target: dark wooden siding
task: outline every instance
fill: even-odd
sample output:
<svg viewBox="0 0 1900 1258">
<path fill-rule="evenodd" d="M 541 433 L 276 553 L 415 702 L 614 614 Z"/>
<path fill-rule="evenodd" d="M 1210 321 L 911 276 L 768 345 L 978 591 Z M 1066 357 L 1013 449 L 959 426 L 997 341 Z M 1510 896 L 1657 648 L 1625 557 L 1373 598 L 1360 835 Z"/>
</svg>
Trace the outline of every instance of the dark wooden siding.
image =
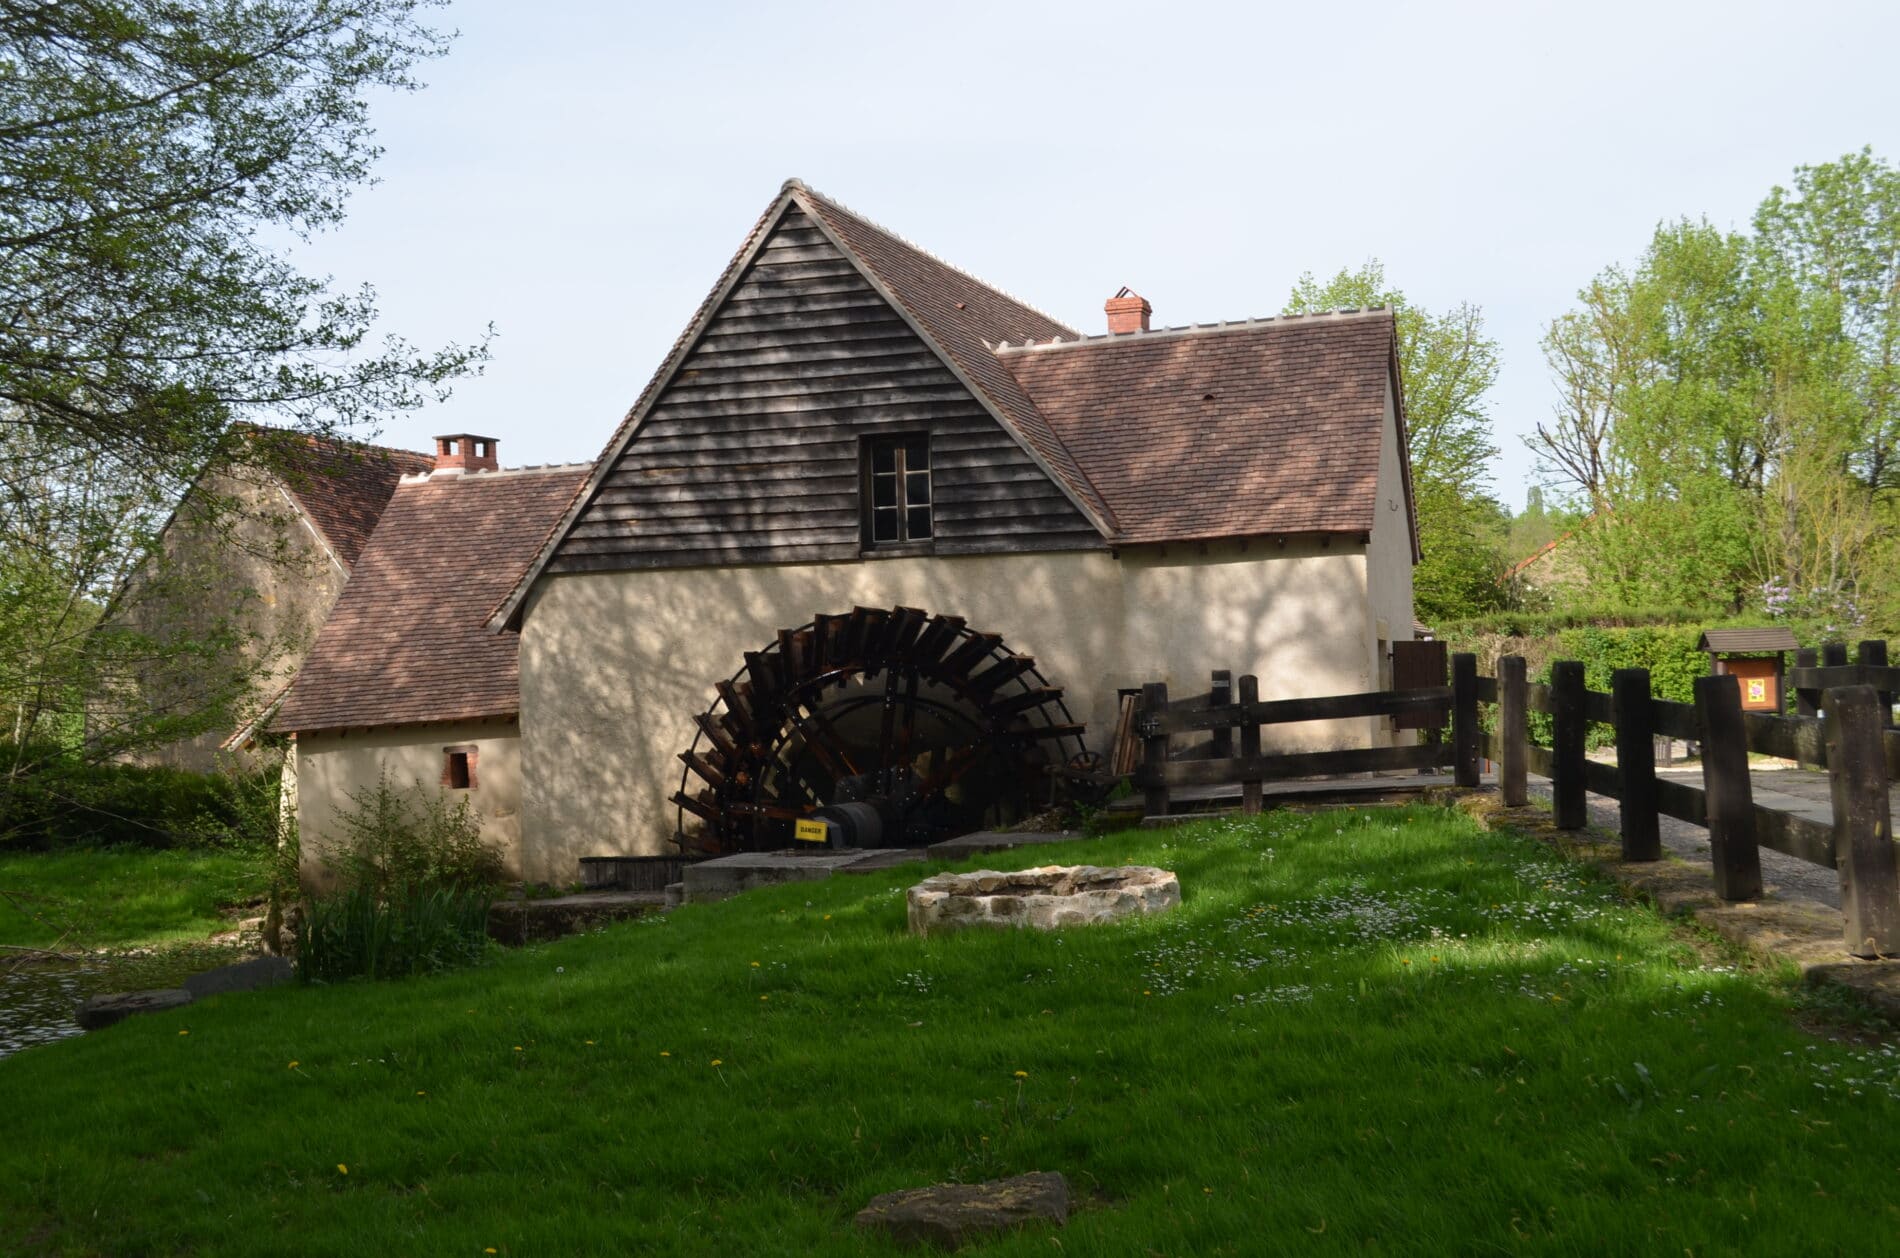
<svg viewBox="0 0 1900 1258">
<path fill-rule="evenodd" d="M 1104 542 L 1074 505 L 804 214 L 793 207 L 780 221 L 557 550 L 550 572 L 853 559 L 860 557 L 859 448 L 863 435 L 927 431 L 931 437 L 938 555 L 1101 547 Z"/>
</svg>

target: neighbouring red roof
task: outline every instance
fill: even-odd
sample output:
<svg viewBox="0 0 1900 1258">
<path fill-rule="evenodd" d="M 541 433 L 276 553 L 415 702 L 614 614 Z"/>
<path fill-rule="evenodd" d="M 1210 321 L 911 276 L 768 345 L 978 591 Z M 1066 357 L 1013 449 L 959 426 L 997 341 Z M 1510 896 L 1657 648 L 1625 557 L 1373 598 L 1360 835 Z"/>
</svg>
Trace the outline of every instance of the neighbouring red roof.
<svg viewBox="0 0 1900 1258">
<path fill-rule="evenodd" d="M 346 568 L 353 568 L 402 476 L 429 472 L 434 466 L 433 456 L 401 449 L 263 428 L 252 428 L 248 438 L 252 451 L 278 480 Z"/>
<path fill-rule="evenodd" d="M 487 614 L 515 581 L 586 476 L 586 465 L 405 481 L 395 489 L 349 580 L 270 726 L 279 733 L 511 716 L 519 710 L 517 634 L 486 631 Z"/>
<path fill-rule="evenodd" d="M 1121 543 L 1164 542 L 1274 533 L 1369 533 L 1378 514 L 1378 474 L 1386 395 L 1392 378 L 1395 328 L 1392 313 L 1381 309 L 1091 338 L 1076 342 L 1003 349 L 997 359 L 1010 370 L 1115 513 Z"/>
</svg>

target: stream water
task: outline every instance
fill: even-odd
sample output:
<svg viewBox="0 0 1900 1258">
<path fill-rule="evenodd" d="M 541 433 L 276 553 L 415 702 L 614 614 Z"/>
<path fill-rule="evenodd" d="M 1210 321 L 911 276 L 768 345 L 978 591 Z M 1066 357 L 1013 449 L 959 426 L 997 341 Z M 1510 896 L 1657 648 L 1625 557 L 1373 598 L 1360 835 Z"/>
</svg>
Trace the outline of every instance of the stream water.
<svg viewBox="0 0 1900 1258">
<path fill-rule="evenodd" d="M 7 960 L 0 953 L 0 1057 L 82 1033 L 73 1018 L 75 1007 L 94 994 L 179 986 L 190 975 L 255 955 L 255 949 L 238 944 L 195 943 L 134 952 L 85 954 L 74 960 Z"/>
</svg>

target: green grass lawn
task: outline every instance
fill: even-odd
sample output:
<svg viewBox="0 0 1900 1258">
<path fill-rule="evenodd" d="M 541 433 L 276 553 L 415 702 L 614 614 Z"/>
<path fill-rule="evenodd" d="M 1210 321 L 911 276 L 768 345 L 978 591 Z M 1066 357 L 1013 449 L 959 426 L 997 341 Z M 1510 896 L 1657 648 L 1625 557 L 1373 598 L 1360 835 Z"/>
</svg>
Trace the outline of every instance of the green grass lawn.
<svg viewBox="0 0 1900 1258">
<path fill-rule="evenodd" d="M 199 939 L 231 925 L 219 913 L 220 906 L 245 903 L 263 894 L 268 882 L 268 859 L 263 853 L 199 850 L 156 850 L 120 847 L 39 852 L 0 852 L 0 929 L 0 946 L 76 949 L 145 945 Z"/>
<path fill-rule="evenodd" d="M 1456 813 L 1418 809 L 1217 821 L 987 859 L 1004 868 L 1057 860 L 1156 863 L 1179 871 L 1187 900 L 1173 915 L 1122 926 L 916 939 L 905 934 L 903 890 L 923 867 L 770 890 L 507 955 L 477 970 L 405 983 L 286 989 L 220 999 L 0 1060 L 7 1138 L 0 1145 L 0 1249 L 33 1253 L 378 1254 L 879 1253 L 849 1222 L 872 1194 L 935 1181 L 1061 1170 L 1081 1199 L 1066 1230 L 1024 1232 L 985 1251 L 1016 1254 L 1839 1252 L 1879 1247 L 1900 1221 L 1900 1056 L 1877 1044 L 1814 1038 L 1800 1029 L 1791 974 L 1742 969 L 1528 840 L 1486 832 Z"/>
</svg>

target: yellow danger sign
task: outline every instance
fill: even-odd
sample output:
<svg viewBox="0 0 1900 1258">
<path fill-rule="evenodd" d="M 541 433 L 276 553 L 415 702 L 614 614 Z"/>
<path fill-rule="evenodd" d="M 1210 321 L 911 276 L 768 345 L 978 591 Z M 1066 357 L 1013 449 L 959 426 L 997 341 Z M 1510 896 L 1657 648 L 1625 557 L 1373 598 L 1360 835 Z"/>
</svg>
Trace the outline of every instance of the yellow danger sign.
<svg viewBox="0 0 1900 1258">
<path fill-rule="evenodd" d="M 794 822 L 794 837 L 797 841 L 823 843 L 828 841 L 828 828 L 825 822 L 818 820 L 801 819 Z"/>
</svg>

